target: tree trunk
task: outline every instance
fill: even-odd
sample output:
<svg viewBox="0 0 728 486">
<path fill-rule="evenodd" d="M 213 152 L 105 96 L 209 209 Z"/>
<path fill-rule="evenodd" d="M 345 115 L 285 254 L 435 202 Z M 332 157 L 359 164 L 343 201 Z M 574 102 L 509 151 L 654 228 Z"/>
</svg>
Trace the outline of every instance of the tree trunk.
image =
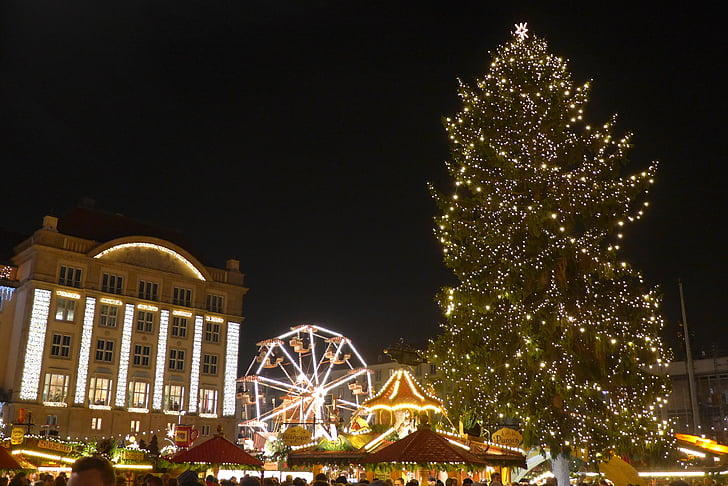
<svg viewBox="0 0 728 486">
<path fill-rule="evenodd" d="M 557 486 L 569 486 L 569 466 L 570 456 L 560 453 L 557 457 L 551 459 L 552 471 L 557 481 Z"/>
</svg>

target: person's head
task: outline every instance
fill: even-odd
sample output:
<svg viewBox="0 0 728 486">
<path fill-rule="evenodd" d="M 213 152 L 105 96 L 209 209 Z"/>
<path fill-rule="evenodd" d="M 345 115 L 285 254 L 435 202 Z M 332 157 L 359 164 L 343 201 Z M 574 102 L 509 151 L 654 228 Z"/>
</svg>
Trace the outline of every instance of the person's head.
<svg viewBox="0 0 728 486">
<path fill-rule="evenodd" d="M 164 484 L 161 478 L 156 476 L 150 475 L 148 475 L 145 482 L 146 486 L 164 486 Z"/>
<path fill-rule="evenodd" d="M 250 476 L 246 476 L 243 478 L 241 478 L 240 482 L 240 486 L 260 486 L 260 483 L 257 477 Z"/>
<path fill-rule="evenodd" d="M 406 483 L 405 482 L 404 478 L 400 477 L 394 479 L 394 486 L 405 486 Z"/>
<path fill-rule="evenodd" d="M 69 486 L 115 486 L 115 475 L 113 467 L 109 461 L 101 457 L 94 456 L 92 457 L 83 457 L 74 462 L 71 469 L 71 476 L 68 482 Z"/>
<path fill-rule="evenodd" d="M 495 472 L 491 474 L 491 481 L 499 481 L 501 480 L 501 476 L 500 473 L 496 472 Z"/>
<path fill-rule="evenodd" d="M 437 480 L 434 476 L 429 476 L 428 479 L 428 486 L 433 486 L 436 484 Z"/>
<path fill-rule="evenodd" d="M 473 479 L 468 477 L 463 480 L 463 486 L 469 486 L 473 484 Z"/>
</svg>

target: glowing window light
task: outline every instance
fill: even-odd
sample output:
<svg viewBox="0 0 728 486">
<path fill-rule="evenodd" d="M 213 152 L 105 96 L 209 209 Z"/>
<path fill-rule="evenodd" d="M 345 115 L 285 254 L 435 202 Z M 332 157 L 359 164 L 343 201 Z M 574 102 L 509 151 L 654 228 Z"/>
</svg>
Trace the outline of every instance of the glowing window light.
<svg viewBox="0 0 728 486">
<path fill-rule="evenodd" d="M 144 248 L 151 249 L 162 252 L 171 256 L 183 264 L 194 273 L 197 278 L 203 281 L 207 281 L 202 274 L 189 260 L 177 252 L 167 247 L 155 244 L 142 242 L 135 242 L 133 243 L 124 243 L 113 246 L 105 250 L 94 256 L 94 258 L 100 258 L 115 251 L 128 248 Z"/>
<path fill-rule="evenodd" d="M 131 343 L 132 326 L 134 319 L 135 306 L 132 304 L 126 304 L 120 351 L 119 366 L 115 404 L 119 407 L 125 406 L 126 402 L 126 392 Z"/>
<path fill-rule="evenodd" d="M 103 297 L 99 299 L 101 303 L 106 304 L 112 305 L 119 306 L 123 305 L 123 302 L 117 299 Z"/>
<path fill-rule="evenodd" d="M 167 338 L 169 318 L 169 310 L 162 310 L 160 314 L 159 329 L 158 344 L 156 364 L 156 371 L 153 394 L 153 403 L 152 408 L 159 411 L 162 407 L 162 397 L 164 376 L 166 356 Z"/>
<path fill-rule="evenodd" d="M 240 323 L 232 322 L 228 322 L 228 326 L 226 352 L 226 358 L 225 379 L 223 401 L 223 416 L 234 416 L 236 402 L 235 398 L 236 392 L 237 367 L 238 357 L 239 339 Z"/>
<path fill-rule="evenodd" d="M 190 376 L 190 396 L 188 410 L 191 413 L 197 413 L 197 397 L 199 386 L 201 348 L 202 346 L 203 316 L 196 316 L 195 321 Z"/>
<path fill-rule="evenodd" d="M 26 346 L 19 398 L 22 400 L 35 400 L 37 399 L 47 326 L 48 316 L 50 308 L 51 293 L 49 290 L 35 289 L 34 293 L 28 337 Z"/>
<path fill-rule="evenodd" d="M 57 290 L 56 293 L 58 296 L 77 300 L 81 298 L 80 294 L 74 292 L 70 292 L 62 290 Z"/>
<path fill-rule="evenodd" d="M 192 314 L 190 311 L 178 310 L 174 310 L 172 314 L 175 316 L 188 317 L 188 318 L 192 316 Z"/>
<path fill-rule="evenodd" d="M 138 304 L 137 307 L 138 309 L 143 310 L 154 312 L 158 311 L 159 310 L 157 306 L 150 305 L 146 304 Z"/>
<path fill-rule="evenodd" d="M 85 401 L 87 380 L 91 346 L 96 299 L 92 297 L 87 297 L 86 301 L 81 338 L 77 371 L 76 390 L 74 399 L 74 403 L 82 405 Z"/>
<path fill-rule="evenodd" d="M 219 323 L 223 323 L 224 321 L 224 319 L 219 317 L 206 315 L 205 317 L 205 321 L 208 322 Z"/>
</svg>

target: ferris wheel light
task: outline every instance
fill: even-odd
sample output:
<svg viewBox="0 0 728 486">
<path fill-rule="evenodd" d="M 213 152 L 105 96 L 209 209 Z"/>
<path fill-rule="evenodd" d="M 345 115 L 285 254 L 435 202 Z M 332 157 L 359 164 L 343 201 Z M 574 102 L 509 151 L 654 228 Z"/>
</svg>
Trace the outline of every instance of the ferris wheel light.
<svg viewBox="0 0 728 486">
<path fill-rule="evenodd" d="M 251 415 L 241 425 L 248 427 L 259 427 L 265 423 L 265 429 L 275 432 L 293 424 L 300 425 L 310 430 L 313 437 L 336 437 L 336 428 L 331 428 L 328 414 L 339 408 L 339 395 L 350 392 L 353 385 L 360 393 L 354 394 L 355 400 L 341 402 L 341 409 L 356 413 L 364 410 L 362 401 L 371 395 L 371 372 L 349 339 L 338 333 L 315 325 L 294 326 L 282 335 L 258 342 L 258 353 L 253 359 L 245 375 L 237 379 L 237 383 L 253 383 L 252 391 L 246 384 L 238 395 L 246 407 L 254 405 Z M 356 378 L 367 374 L 368 385 L 365 391 L 366 383 L 357 383 Z M 327 400 L 330 395 L 337 397 L 333 404 Z"/>
</svg>

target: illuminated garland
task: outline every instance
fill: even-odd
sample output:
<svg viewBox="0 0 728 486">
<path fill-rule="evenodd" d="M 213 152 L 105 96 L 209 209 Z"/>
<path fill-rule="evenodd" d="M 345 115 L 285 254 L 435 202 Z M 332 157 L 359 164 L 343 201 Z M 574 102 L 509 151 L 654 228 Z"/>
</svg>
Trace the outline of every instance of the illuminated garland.
<svg viewBox="0 0 728 486">
<path fill-rule="evenodd" d="M 120 350 L 119 365 L 115 403 L 117 407 L 124 407 L 126 404 L 126 391 L 128 375 L 128 370 L 131 346 L 131 339 L 134 320 L 135 308 L 134 304 L 126 304 L 125 311 Z"/>
<path fill-rule="evenodd" d="M 670 385 L 665 375 L 667 360 L 658 334 L 663 324 L 658 293 L 646 285 L 640 273 L 617 256 L 626 226 L 642 217 L 657 164 L 630 175 L 624 173 L 631 137 L 614 135 L 615 117 L 596 128 L 583 119 L 591 83 L 575 87 L 564 60 L 548 52 L 547 42 L 537 37 L 529 38 L 523 23 L 512 40 L 495 51 L 489 71 L 472 85 L 459 84 L 462 111 L 444 120 L 452 152 L 446 165 L 454 186 L 445 193 L 431 188 L 439 209 L 434 231 L 443 248 L 444 260 L 459 280 L 457 286 L 442 289 L 438 299 L 445 318 L 443 333 L 430 347 L 432 361 L 438 366 L 437 384 L 448 388 L 447 406 L 452 416 L 488 424 L 517 423 L 522 428 L 526 445 L 549 446 L 553 455 L 577 446 L 592 452 L 645 450 L 665 445 L 671 424 L 658 418 L 658 410 L 666 405 Z"/>
<path fill-rule="evenodd" d="M 86 302 L 83 323 L 81 338 L 79 349 L 79 358 L 77 370 L 76 390 L 74 399 L 74 403 L 79 404 L 84 404 L 86 397 L 86 389 L 91 348 L 96 299 L 92 297 L 87 297 Z"/>
<path fill-rule="evenodd" d="M 223 417 L 234 416 L 236 405 L 236 387 L 239 340 L 240 323 L 232 322 L 228 322 L 227 327 L 228 327 L 226 347 L 225 379 L 223 397 L 223 409 L 222 413 Z"/>
<path fill-rule="evenodd" d="M 30 323 L 23 364 L 23 369 L 21 381 L 21 387 L 19 395 L 20 400 L 36 400 L 38 395 L 38 389 L 40 381 L 40 376 L 44 355 L 45 341 L 51 297 L 51 291 L 42 289 L 35 289 L 34 292 Z"/>
<path fill-rule="evenodd" d="M 152 406 L 153 410 L 161 410 L 162 408 L 164 378 L 167 346 L 167 338 L 169 319 L 169 310 L 163 310 L 160 312 L 159 327 L 158 342 L 156 362 L 156 373 L 154 383 Z"/>
<path fill-rule="evenodd" d="M 200 362 L 202 342 L 203 325 L 203 317 L 199 315 L 195 317 L 194 324 L 195 322 L 190 373 L 190 394 L 188 410 L 191 413 L 196 413 L 197 409 L 200 369 Z"/>
</svg>

